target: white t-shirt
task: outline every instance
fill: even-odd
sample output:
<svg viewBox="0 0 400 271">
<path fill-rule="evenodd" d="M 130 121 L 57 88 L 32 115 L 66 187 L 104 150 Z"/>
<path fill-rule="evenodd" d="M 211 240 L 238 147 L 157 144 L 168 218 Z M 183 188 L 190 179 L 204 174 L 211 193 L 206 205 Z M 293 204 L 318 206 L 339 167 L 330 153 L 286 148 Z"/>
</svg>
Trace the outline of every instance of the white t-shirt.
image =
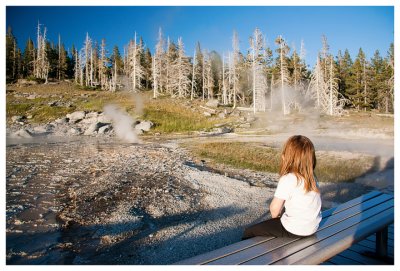
<svg viewBox="0 0 400 271">
<path fill-rule="evenodd" d="M 280 179 L 274 196 L 285 201 L 284 205 L 285 211 L 281 218 L 281 222 L 285 229 L 291 233 L 296 235 L 305 236 L 311 235 L 317 231 L 320 222 L 322 218 L 321 213 L 321 198 L 319 193 L 312 191 L 306 193 L 304 189 L 304 181 L 302 180 L 297 184 L 297 178 L 292 172 L 281 177 Z"/>
</svg>

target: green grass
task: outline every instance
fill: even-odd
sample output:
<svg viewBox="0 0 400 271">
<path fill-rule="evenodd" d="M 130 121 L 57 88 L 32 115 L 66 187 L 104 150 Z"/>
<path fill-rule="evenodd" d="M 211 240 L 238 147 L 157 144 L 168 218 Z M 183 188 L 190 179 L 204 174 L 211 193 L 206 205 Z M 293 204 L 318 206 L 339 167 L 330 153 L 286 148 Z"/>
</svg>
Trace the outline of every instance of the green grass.
<svg viewBox="0 0 400 271">
<path fill-rule="evenodd" d="M 160 99 L 149 99 L 145 104 L 142 117 L 140 118 L 152 121 L 155 125 L 154 132 L 167 133 L 176 133 L 206 130 L 213 128 L 216 123 L 220 123 L 224 122 L 220 120 L 210 119 L 197 112 L 192 111 L 189 107 L 183 104 L 183 100 L 166 98 L 162 98 Z M 223 120 L 226 122 L 230 120 Z"/>
<path fill-rule="evenodd" d="M 255 143 L 231 142 L 209 142 L 211 143 L 189 144 L 185 145 L 192 153 L 195 156 L 202 159 L 208 159 L 216 163 L 228 165 L 240 169 L 249 169 L 259 171 L 278 173 L 279 171 L 280 156 L 281 150 L 279 149 L 258 145 Z M 317 152 L 317 166 L 315 172 L 318 178 L 322 182 L 351 182 L 356 178 L 364 174 L 374 166 L 374 159 L 370 156 L 361 156 L 357 158 L 348 159 L 324 152 Z"/>
</svg>

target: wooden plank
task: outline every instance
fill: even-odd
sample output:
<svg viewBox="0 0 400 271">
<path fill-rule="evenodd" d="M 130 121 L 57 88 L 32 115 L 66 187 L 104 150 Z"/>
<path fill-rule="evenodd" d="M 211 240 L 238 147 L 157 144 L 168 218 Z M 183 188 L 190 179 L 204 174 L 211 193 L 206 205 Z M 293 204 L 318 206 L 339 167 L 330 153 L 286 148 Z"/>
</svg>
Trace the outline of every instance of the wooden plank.
<svg viewBox="0 0 400 271">
<path fill-rule="evenodd" d="M 253 246 L 231 254 L 225 257 L 218 260 L 213 261 L 209 261 L 209 264 L 240 264 L 251 259 L 275 250 L 281 248 L 283 244 L 280 242 L 269 242 Z M 354 206 L 341 212 L 334 215 L 326 218 L 321 221 L 320 226 L 317 232 L 319 232 L 331 226 L 350 218 L 356 214 L 362 215 L 361 213 L 370 209 L 376 206 L 377 202 L 381 202 L 382 200 L 386 200 L 393 201 L 392 196 L 385 195 L 387 196 L 381 196 L 380 200 L 374 201 L 370 200 L 359 205 Z M 300 240 L 300 238 L 291 238 L 287 240 L 286 246 L 287 245 L 294 242 Z M 342 226 L 337 226 L 335 230 L 340 230 Z M 308 244 L 312 246 L 312 243 Z"/>
<path fill-rule="evenodd" d="M 245 240 L 223 247 L 219 249 L 202 254 L 196 256 L 191 258 L 185 259 L 173 264 L 182 265 L 190 265 L 205 264 L 210 261 L 215 260 L 220 258 L 240 251 L 251 247 L 268 241 L 275 238 L 273 237 L 262 237 L 258 236 L 250 239 Z"/>
<path fill-rule="evenodd" d="M 366 219 L 360 216 L 361 222 L 357 223 L 343 231 L 339 232 L 330 238 L 327 238 L 319 242 L 312 246 L 306 248 L 288 257 L 276 262 L 275 264 L 317 264 L 328 259 L 350 247 L 355 242 L 368 236 L 370 231 L 375 231 L 382 226 L 375 222 L 379 221 L 384 224 L 392 222 L 394 218 L 394 207 L 380 212 L 377 215 L 371 216 Z"/>
<path fill-rule="evenodd" d="M 335 207 L 325 211 L 322 213 L 322 217 L 324 218 L 329 216 L 347 209 L 371 199 L 380 195 L 384 193 L 377 191 L 373 191 L 367 194 L 366 194 L 354 199 L 339 205 L 340 206 Z"/>
<path fill-rule="evenodd" d="M 213 265 L 218 265 L 239 264 L 248 260 L 252 258 L 256 255 L 263 253 L 267 253 L 275 249 L 283 247 L 289 244 L 298 240 L 298 238 L 276 238 L 269 241 L 253 247 L 228 256 L 214 261 L 209 262 L 208 264 Z"/>
<path fill-rule="evenodd" d="M 340 255 L 337 255 L 335 256 L 329 260 L 331 262 L 337 265 L 358 265 L 363 264 L 359 262 Z"/>
<path fill-rule="evenodd" d="M 369 231 L 375 232 L 382 225 L 375 223 L 381 219 L 382 224 L 393 222 L 393 199 L 389 201 L 374 207 L 362 213 L 345 220 L 330 227 L 322 230 L 309 237 L 303 238 L 297 242 L 276 250 L 268 254 L 261 255 L 245 263 L 246 264 L 270 264 L 277 262 L 284 264 L 289 264 L 305 257 L 312 261 L 310 264 L 317 264 L 337 254 L 347 248 L 353 243 L 369 235 Z M 335 253 L 330 252 L 330 247 L 335 245 L 337 250 L 331 250 Z M 294 261 L 288 255 L 296 254 Z M 358 230 L 360 226 L 363 226 L 363 231 Z M 327 242 L 323 242 L 326 238 Z M 358 237 L 353 239 L 353 236 Z M 315 256 L 319 254 L 322 256 Z"/>
<path fill-rule="evenodd" d="M 354 206 L 350 208 L 334 214 L 334 215 L 326 217 L 326 219 L 324 219 L 320 222 L 319 229 L 322 229 L 333 224 L 333 221 L 337 223 L 352 216 L 356 215 L 367 210 L 387 201 L 393 199 L 393 196 L 385 194 L 379 196 Z"/>
<path fill-rule="evenodd" d="M 358 262 L 368 265 L 380 265 L 385 263 L 383 262 L 378 260 L 370 257 L 367 257 L 363 255 L 348 249 L 339 254 L 338 255 L 353 259 Z"/>
</svg>

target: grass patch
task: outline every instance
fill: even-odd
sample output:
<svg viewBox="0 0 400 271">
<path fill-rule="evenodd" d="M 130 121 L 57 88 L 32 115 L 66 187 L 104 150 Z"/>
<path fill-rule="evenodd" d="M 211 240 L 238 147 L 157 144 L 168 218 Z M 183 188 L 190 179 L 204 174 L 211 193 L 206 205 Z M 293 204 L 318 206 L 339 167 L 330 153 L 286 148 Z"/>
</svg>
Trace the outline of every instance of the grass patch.
<svg viewBox="0 0 400 271">
<path fill-rule="evenodd" d="M 154 132 L 169 133 L 178 132 L 186 132 L 204 130 L 208 130 L 214 127 L 218 120 L 209 119 L 197 112 L 194 112 L 189 108 L 184 105 L 182 105 L 180 100 L 169 99 L 165 99 L 148 100 L 145 105 L 141 118 L 152 121 L 155 125 Z"/>
<path fill-rule="evenodd" d="M 264 146 L 254 143 L 232 142 L 211 142 L 207 143 L 185 145 L 192 153 L 195 156 L 202 159 L 209 159 L 214 162 L 231 166 L 241 169 L 249 169 L 259 171 L 278 173 L 281 153 L 280 149 Z M 317 166 L 315 172 L 320 182 L 349 182 L 353 181 L 358 177 L 363 175 L 374 166 L 374 159 L 370 156 L 362 156 L 355 158 L 346 158 L 324 152 L 316 152 L 317 160 Z"/>
<path fill-rule="evenodd" d="M 25 115 L 27 111 L 28 113 L 34 105 L 31 103 L 20 103 L 16 104 L 12 103 L 7 103 L 6 108 L 6 112 L 7 116 L 8 116 Z"/>
</svg>

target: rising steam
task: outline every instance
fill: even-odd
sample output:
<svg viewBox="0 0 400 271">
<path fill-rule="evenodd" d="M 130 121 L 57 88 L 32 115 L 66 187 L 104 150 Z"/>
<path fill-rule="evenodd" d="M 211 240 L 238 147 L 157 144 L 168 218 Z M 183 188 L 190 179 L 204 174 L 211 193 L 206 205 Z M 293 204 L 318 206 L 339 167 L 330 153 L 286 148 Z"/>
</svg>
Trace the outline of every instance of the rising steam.
<svg viewBox="0 0 400 271">
<path fill-rule="evenodd" d="M 139 143 L 138 137 L 135 129 L 134 128 L 134 120 L 125 112 L 120 109 L 115 105 L 106 105 L 104 108 L 104 112 L 106 116 L 110 118 L 112 121 L 116 136 L 125 142 L 130 143 Z"/>
</svg>

